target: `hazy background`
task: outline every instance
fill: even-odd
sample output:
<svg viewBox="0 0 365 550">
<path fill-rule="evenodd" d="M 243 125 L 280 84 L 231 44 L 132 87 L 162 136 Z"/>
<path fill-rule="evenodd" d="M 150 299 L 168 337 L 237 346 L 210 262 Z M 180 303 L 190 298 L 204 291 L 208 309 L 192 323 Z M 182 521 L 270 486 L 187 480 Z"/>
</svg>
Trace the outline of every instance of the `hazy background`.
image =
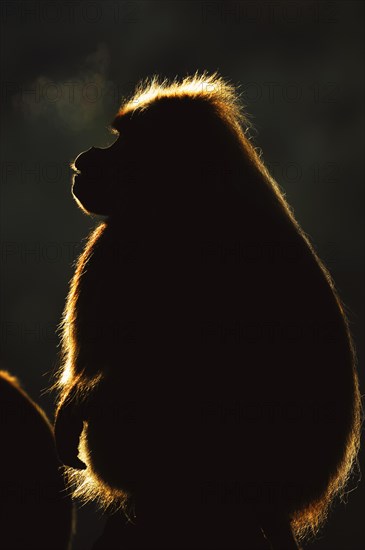
<svg viewBox="0 0 365 550">
<path fill-rule="evenodd" d="M 217 71 L 240 87 L 245 105 L 255 128 L 254 139 L 294 209 L 297 218 L 311 238 L 333 276 L 349 314 L 358 352 L 361 381 L 364 389 L 363 356 L 364 301 L 363 214 L 363 107 L 364 81 L 363 2 L 352 1 L 340 2 L 284 1 L 244 2 L 142 1 L 30 1 L 1 1 L 2 46 L 1 91 L 2 120 L 1 187 L 1 341 L 2 355 L 1 366 L 18 376 L 32 397 L 52 416 L 52 397 L 44 394 L 57 361 L 58 341 L 55 331 L 59 322 L 74 261 L 89 230 L 95 222 L 81 213 L 71 198 L 68 164 L 79 152 L 93 145 L 107 145 L 112 139 L 106 129 L 123 95 L 129 94 L 139 79 L 156 73 L 170 77 L 204 70 Z M 338 505 L 319 540 L 308 547 L 319 550 L 359 550 L 365 546 L 363 481 L 348 498 L 348 504 Z M 80 510 L 75 550 L 88 549 L 104 522 L 95 519 L 92 506 Z"/>
</svg>

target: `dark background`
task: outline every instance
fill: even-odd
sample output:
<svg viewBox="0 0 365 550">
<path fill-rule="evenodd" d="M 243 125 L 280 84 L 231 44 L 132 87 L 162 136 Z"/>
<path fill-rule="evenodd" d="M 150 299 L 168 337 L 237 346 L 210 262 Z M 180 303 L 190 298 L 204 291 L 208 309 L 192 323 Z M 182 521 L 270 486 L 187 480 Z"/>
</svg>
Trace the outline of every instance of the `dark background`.
<svg viewBox="0 0 365 550">
<path fill-rule="evenodd" d="M 2 78 L 1 237 L 2 280 L 1 287 L 1 367 L 18 376 L 31 396 L 52 416 L 52 397 L 45 392 L 57 363 L 58 339 L 55 331 L 60 320 L 73 263 L 89 230 L 96 222 L 82 214 L 71 198 L 68 163 L 81 151 L 93 145 L 102 147 L 113 141 L 107 129 L 123 95 L 130 94 L 139 79 L 156 73 L 166 77 L 182 76 L 197 71 L 216 71 L 241 87 L 242 97 L 255 129 L 253 137 L 296 214 L 334 278 L 349 315 L 358 353 L 360 377 L 364 388 L 363 355 L 364 296 L 363 225 L 363 96 L 364 90 L 363 3 L 355 1 L 337 2 L 246 1 L 242 2 L 78 1 L 1 1 L 2 45 Z M 345 503 L 337 504 L 318 540 L 307 547 L 319 550 L 359 550 L 364 547 L 364 493 L 362 481 Z M 91 505 L 80 510 L 75 550 L 88 549 L 104 523 L 95 517 Z"/>
</svg>

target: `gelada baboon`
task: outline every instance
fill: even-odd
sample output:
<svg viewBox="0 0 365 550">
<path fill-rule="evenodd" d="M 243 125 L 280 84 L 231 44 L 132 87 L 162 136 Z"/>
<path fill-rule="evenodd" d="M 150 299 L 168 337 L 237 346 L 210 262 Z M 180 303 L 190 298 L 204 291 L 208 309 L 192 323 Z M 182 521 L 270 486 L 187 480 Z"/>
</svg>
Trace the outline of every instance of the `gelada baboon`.
<svg viewBox="0 0 365 550">
<path fill-rule="evenodd" d="M 4 550 L 69 550 L 71 543 L 74 519 L 72 501 L 67 493 L 61 469 L 62 465 L 57 456 L 52 426 L 43 411 L 27 394 L 22 388 L 17 378 L 4 371 L 0 371 L 0 428 L 1 442 L 0 465 L 1 472 L 0 487 L 0 548 Z"/>
<path fill-rule="evenodd" d="M 265 548 L 262 530 L 271 543 L 290 546 L 321 526 L 335 497 L 342 494 L 356 458 L 359 443 L 360 401 L 352 341 L 343 307 L 330 276 L 248 137 L 247 122 L 234 87 L 217 75 L 201 74 L 167 83 L 155 77 L 139 86 L 133 96 L 124 102 L 111 126 L 118 137 L 109 148 L 92 148 L 76 157 L 73 195 L 84 212 L 106 216 L 89 237 L 72 280 L 63 319 L 63 360 L 58 383 L 60 393 L 55 427 L 58 450 L 75 484 L 75 495 L 85 499 L 98 499 L 102 506 L 122 506 L 134 526 L 127 533 L 149 533 L 138 548 Z"/>
</svg>

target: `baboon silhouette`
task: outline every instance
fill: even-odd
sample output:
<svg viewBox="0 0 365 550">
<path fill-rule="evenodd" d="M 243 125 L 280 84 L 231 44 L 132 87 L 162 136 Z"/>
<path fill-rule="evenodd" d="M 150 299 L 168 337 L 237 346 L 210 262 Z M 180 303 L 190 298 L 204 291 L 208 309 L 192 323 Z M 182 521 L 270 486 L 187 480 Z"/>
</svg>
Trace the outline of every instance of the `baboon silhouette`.
<svg viewBox="0 0 365 550">
<path fill-rule="evenodd" d="M 62 465 L 57 456 L 52 426 L 42 410 L 25 392 L 16 378 L 5 371 L 0 371 L 0 422 L 1 444 L 0 462 L 1 474 L 0 489 L 1 493 L 0 508 L 1 526 L 0 547 L 5 550 L 68 550 L 72 541 L 74 514 L 71 498 L 67 493 L 61 469 Z"/>
<path fill-rule="evenodd" d="M 354 349 L 344 308 L 331 278 L 250 140 L 247 121 L 234 86 L 216 74 L 203 73 L 170 82 L 155 77 L 140 84 L 131 98 L 123 103 L 111 126 L 119 138 L 109 148 L 92 148 L 76 157 L 73 196 L 86 213 L 106 216 L 90 235 L 76 267 L 63 318 L 63 359 L 58 380 L 59 396 L 55 428 L 58 449 L 80 499 L 97 499 L 105 508 L 122 507 L 129 521 L 122 529 L 121 513 L 112 517 L 100 547 L 112 548 L 112 541 L 124 540 L 127 548 L 241 548 L 293 548 L 309 533 L 316 533 L 336 495 L 341 495 L 354 465 L 359 444 L 360 402 Z"/>
</svg>

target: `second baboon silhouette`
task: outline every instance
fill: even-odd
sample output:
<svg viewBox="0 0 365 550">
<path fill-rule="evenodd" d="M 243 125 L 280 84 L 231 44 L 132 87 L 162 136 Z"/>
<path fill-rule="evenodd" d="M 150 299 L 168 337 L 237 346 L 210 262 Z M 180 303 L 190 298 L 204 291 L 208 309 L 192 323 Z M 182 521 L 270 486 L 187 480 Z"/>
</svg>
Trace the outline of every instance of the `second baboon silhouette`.
<svg viewBox="0 0 365 550">
<path fill-rule="evenodd" d="M 0 370 L 0 433 L 1 441 L 0 468 L 0 516 L 1 520 L 0 541 L 0 548 L 4 550 L 70 550 L 76 518 L 70 496 L 67 492 L 62 473 L 62 465 L 57 457 L 53 429 L 43 410 L 25 392 L 17 378 L 6 371 Z"/>
<path fill-rule="evenodd" d="M 63 354 L 58 386 L 60 391 L 55 428 L 58 450 L 75 485 L 75 497 L 98 500 L 102 506 L 123 509 L 130 521 L 122 530 L 121 512 L 113 517 L 99 547 L 152 548 L 279 548 L 290 548 L 323 523 L 332 500 L 343 491 L 355 461 L 359 443 L 360 402 L 353 347 L 345 312 L 332 280 L 245 132 L 247 123 L 234 87 L 216 74 L 204 74 L 170 82 L 154 79 L 142 83 L 131 98 L 123 103 L 112 125 L 118 138 L 108 149 L 92 148 L 76 157 L 73 195 L 84 211 L 106 216 L 89 237 L 74 274 L 63 319 Z"/>
</svg>

